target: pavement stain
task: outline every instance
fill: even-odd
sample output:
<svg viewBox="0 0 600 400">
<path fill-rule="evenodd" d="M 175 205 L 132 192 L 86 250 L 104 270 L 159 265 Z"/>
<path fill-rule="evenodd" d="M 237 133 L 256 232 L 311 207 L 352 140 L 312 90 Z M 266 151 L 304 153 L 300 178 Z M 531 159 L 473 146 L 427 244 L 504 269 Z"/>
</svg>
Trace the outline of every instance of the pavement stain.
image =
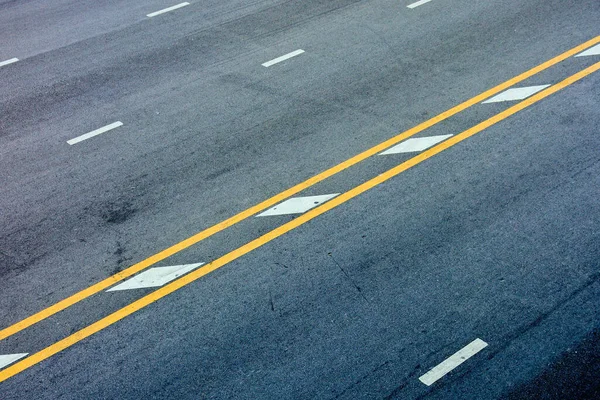
<svg viewBox="0 0 600 400">
<path fill-rule="evenodd" d="M 222 176 L 232 172 L 240 167 L 239 163 L 234 165 L 231 165 L 217 170 L 206 175 L 206 180 L 214 180 Z"/>
<path fill-rule="evenodd" d="M 126 257 L 125 254 L 126 250 L 122 242 L 117 240 L 116 244 L 116 248 L 113 253 L 117 258 L 117 264 L 111 272 L 111 275 L 117 274 L 123 270 L 123 266 L 127 266 L 132 257 Z"/>
<path fill-rule="evenodd" d="M 20 263 L 13 257 L 0 250 L 0 276 L 3 276 L 4 274 L 14 270 L 22 270 L 26 267 Z"/>
<path fill-rule="evenodd" d="M 19 274 L 29 269 L 29 267 L 48 255 L 50 251 L 40 251 L 34 254 L 30 253 L 26 253 L 17 255 L 11 255 L 4 251 L 0 251 L 0 277 L 11 273 L 15 273 Z"/>
<path fill-rule="evenodd" d="M 119 224 L 124 222 L 131 218 L 138 210 L 132 203 L 128 201 L 122 202 L 109 202 L 104 204 L 103 211 L 101 212 L 101 216 L 104 221 L 110 224 Z"/>
</svg>

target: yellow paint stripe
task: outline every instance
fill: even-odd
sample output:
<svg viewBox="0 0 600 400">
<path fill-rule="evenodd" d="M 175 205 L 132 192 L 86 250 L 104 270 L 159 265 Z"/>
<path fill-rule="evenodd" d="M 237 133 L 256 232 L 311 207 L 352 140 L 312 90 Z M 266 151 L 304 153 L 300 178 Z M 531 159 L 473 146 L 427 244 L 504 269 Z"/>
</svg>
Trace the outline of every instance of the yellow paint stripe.
<svg viewBox="0 0 600 400">
<path fill-rule="evenodd" d="M 416 134 L 421 132 L 514 85 L 577 54 L 594 45 L 600 43 L 600 35 L 521 74 L 458 105 L 404 132 L 381 143 L 276 195 L 188 238 L 130 267 L 60 301 L 0 331 L 0 340 L 7 338 L 85 299 L 110 287 L 115 284 L 207 238 L 232 226 L 338 173 Z"/>
<path fill-rule="evenodd" d="M 0 383 L 31 367 L 126 317 L 210 273 L 296 228 L 405 171 L 499 122 L 566 87 L 600 69 L 600 62 L 593 65 L 546 89 L 459 134 L 452 137 L 366 182 L 299 216 L 293 220 L 232 251 L 201 268 L 190 273 L 177 280 L 170 283 L 71 335 L 59 341 L 0 372 Z"/>
</svg>

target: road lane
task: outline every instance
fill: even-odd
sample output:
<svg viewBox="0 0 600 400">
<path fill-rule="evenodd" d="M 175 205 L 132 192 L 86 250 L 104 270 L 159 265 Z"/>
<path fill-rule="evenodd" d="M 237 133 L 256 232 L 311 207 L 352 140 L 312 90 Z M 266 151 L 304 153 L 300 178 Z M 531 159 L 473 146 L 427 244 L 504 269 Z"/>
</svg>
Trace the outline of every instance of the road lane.
<svg viewBox="0 0 600 400">
<path fill-rule="evenodd" d="M 246 126 L 238 114 L 250 115 L 257 99 L 237 96 L 238 87 L 223 91 L 223 84 L 217 82 L 205 87 L 207 81 L 198 79 L 198 71 L 213 65 L 204 78 L 212 82 L 222 74 L 220 62 L 227 59 L 227 66 L 237 65 L 237 57 L 248 52 L 248 39 L 229 34 L 226 30 L 248 28 L 259 17 L 279 18 L 279 12 L 294 11 L 289 8 L 264 8 L 257 16 L 255 4 L 236 11 L 245 17 L 240 19 L 226 12 L 204 22 L 208 26 L 216 20 L 222 23 L 206 32 L 196 15 L 186 15 L 175 30 L 166 21 L 142 25 L 82 42 L 47 55 L 51 59 L 30 59 L 16 77 L 6 76 L 5 117 L 0 122 L 2 160 L 12 167 L 2 184 L 7 189 L 0 194 L 12 212 L 5 214 L 2 261 L 7 267 L 3 290 L 26 285 L 28 300 L 16 302 L 11 294 L 2 299 L 4 318 L 11 319 L 31 306 L 48 305 L 47 299 L 59 300 L 123 268 L 128 259 L 140 260 L 205 227 L 251 205 L 238 202 L 222 210 L 214 210 L 214 199 L 229 184 L 239 191 L 230 200 L 242 199 L 247 190 L 232 182 L 224 182 L 219 170 L 224 168 L 235 172 L 221 130 L 238 131 Z M 121 151 L 117 149 L 108 136 L 97 141 L 98 145 L 67 153 L 55 138 L 65 141 L 82 132 L 106 123 L 104 115 L 126 114 L 138 124 L 133 134 L 123 139 Z M 168 233 L 152 228 L 123 228 L 132 217 L 168 202 L 192 201 L 201 212 L 183 220 L 180 229 L 171 224 Z M 337 2 L 308 9 L 296 18 L 310 20 L 314 15 L 347 3 Z M 152 212 L 139 221 L 155 227 L 173 219 Z M 144 244 L 128 234 L 136 230 L 158 235 Z M 225 96 L 248 102 L 234 109 L 222 103 Z M 254 57 L 252 62 L 245 60 L 241 66 L 260 66 Z M 259 106 L 265 110 L 277 100 L 272 99 Z M 169 47 L 174 37 L 180 38 L 175 50 Z M 266 196 L 257 192 L 251 197 L 258 202 Z M 166 207 L 176 213 L 188 206 Z M 244 138 L 242 144 L 255 144 L 254 138 Z M 201 173 L 181 174 L 191 168 Z M 260 124 L 265 115 L 258 115 L 256 123 Z M 201 181 L 190 182 L 186 174 Z M 252 156 L 241 156 L 251 163 Z M 46 274 L 54 279 L 42 279 Z"/>
<path fill-rule="evenodd" d="M 149 0 L 142 3 L 117 0 L 98 2 L 87 1 L 57 0 L 50 2 L 36 0 L 25 2 L 0 2 L 0 34 L 4 39 L 0 44 L 0 54 L 15 52 L 23 58 L 31 57 L 56 50 L 95 37 L 122 30 L 145 21 L 148 13 L 165 7 L 165 0 Z M 202 2 L 201 23 L 227 18 L 235 18 L 245 12 L 271 6 L 280 2 L 269 0 L 249 3 L 241 1 L 222 2 L 211 0 Z"/>
<path fill-rule="evenodd" d="M 582 124 L 567 121 L 572 114 L 594 106 L 585 95 L 599 80 L 595 78 L 573 87 L 529 110 L 430 160 L 429 168 L 414 168 L 398 182 L 373 191 L 276 243 L 204 281 L 200 285 L 177 293 L 172 301 L 165 301 L 93 338 L 87 345 L 58 357 L 52 367 L 72 372 L 58 379 L 46 396 L 50 397 L 74 387 L 83 395 L 117 397 L 192 397 L 205 392 L 214 397 L 312 397 L 339 398 L 384 397 L 401 386 L 399 398 L 414 398 L 423 393 L 418 371 L 426 372 L 425 365 L 472 339 L 473 331 L 487 338 L 492 352 L 515 339 L 507 334 L 529 326 L 536 327 L 539 314 L 549 312 L 553 319 L 571 328 L 550 332 L 573 343 L 583 326 L 594 324 L 591 292 L 584 303 L 569 304 L 569 293 L 585 282 L 594 270 L 594 254 L 587 251 L 596 236 L 598 159 L 595 149 L 594 119 Z M 468 399 L 479 393 L 501 393 L 512 380 L 496 380 L 495 375 L 460 386 Z M 7 388 L 16 388 L 25 384 L 36 392 L 44 388 L 53 370 L 39 367 L 35 372 L 38 384 L 19 374 Z M 486 374 L 482 359 L 448 381 L 457 383 L 465 376 Z M 328 253 L 357 281 L 366 301 L 335 265 Z M 541 369 L 538 348 L 533 353 L 517 352 Z M 495 357 L 502 369 L 514 364 L 514 358 Z M 456 385 L 435 386 L 442 399 Z M 551 312 L 567 299 L 568 309 L 555 316 Z M 441 174 L 448 182 L 434 186 L 422 182 L 434 181 Z M 79 382 L 93 377 L 94 384 L 83 387 Z M 272 293 L 275 311 L 269 306 L 269 287 Z M 566 236 L 570 223 L 579 227 Z M 472 157 L 485 149 L 488 157 Z M 136 339 L 141 331 L 146 335 L 145 341 Z M 552 348 L 545 348 L 544 355 L 552 354 Z M 338 223 L 347 229 L 332 229 Z M 184 341 L 167 338 L 184 336 Z M 560 126 L 572 133 L 566 136 Z"/>
<path fill-rule="evenodd" d="M 81 2 L 69 0 L 57 0 L 50 2 L 39 1 L 17 2 L 3 2 L 0 6 L 0 34 L 4 39 L 0 44 L 0 54 L 14 51 L 24 58 L 55 50 L 92 37 L 123 28 L 143 20 L 146 7 L 164 3 L 160 1 L 152 1 L 142 4 L 116 0 L 101 2 Z"/>
<path fill-rule="evenodd" d="M 503 112 L 465 131 L 458 134 L 388 171 L 342 194 L 337 195 L 327 202 L 309 210 L 297 218 L 287 223 L 243 246 L 172 282 L 150 294 L 119 310 L 64 339 L 14 364 L 0 372 L 0 383 L 94 334 L 183 287 L 262 246 L 324 213 L 387 181 L 392 178 L 470 137 L 494 125 L 553 94 L 600 70 L 600 61 L 583 70 L 511 107 Z"/>
<path fill-rule="evenodd" d="M 600 42 L 600 35 L 521 74 L 470 99 L 421 124 L 353 157 L 352 158 L 313 177 L 224 221 L 164 250 L 129 268 L 116 274 L 29 317 L 0 331 L 0 340 L 18 332 L 80 301 L 85 299 L 130 276 L 206 238 L 280 202 L 285 199 L 322 181 L 396 144 L 461 112 L 478 103 L 567 59 Z M 74 144 L 114 128 L 123 125 L 118 122 L 68 141 L 69 144 Z M 550 85 L 538 86 L 536 90 L 527 92 L 528 96 Z M 525 94 L 514 99 L 521 99 L 528 97 Z"/>
<path fill-rule="evenodd" d="M 262 37 L 259 45 L 274 45 L 269 51 L 245 54 L 233 61 L 211 69 L 211 78 L 190 86 L 187 78 L 176 81 L 161 74 L 154 90 L 143 90 L 145 78 L 136 87 L 117 74 L 110 77 L 121 88 L 103 97 L 100 102 L 77 108 L 65 104 L 54 109 L 73 112 L 69 121 L 82 126 L 102 126 L 103 115 L 90 122 L 89 115 L 115 111 L 95 105 L 109 104 L 120 90 L 131 93 L 112 107 L 123 110 L 128 120 L 148 120 L 124 141 L 125 151 L 118 151 L 110 135 L 75 153 L 67 174 L 57 175 L 52 170 L 63 154 L 59 148 L 46 145 L 61 130 L 65 140 L 85 130 L 57 128 L 53 109 L 39 108 L 37 126 L 44 137 L 29 135 L 40 142 L 34 146 L 16 147 L 23 135 L 2 143 L 4 159 L 11 165 L 50 165 L 41 184 L 16 179 L 23 187 L 32 188 L 30 215 L 57 215 L 42 223 L 35 234 L 28 229 L 37 224 L 10 203 L 11 220 L 26 231 L 11 231 L 12 238 L 3 241 L 0 261 L 13 272 L 4 281 L 2 307 L 12 321 L 49 303 L 107 276 L 109 271 L 129 265 L 127 258 L 141 259 L 190 234 L 256 202 L 280 190 L 381 141 L 402 126 L 409 127 L 427 118 L 419 115 L 425 106 L 438 112 L 492 85 L 541 61 L 593 35 L 586 24 L 594 19 L 593 1 L 568 10 L 557 1 L 524 5 L 509 12 L 502 6 L 481 3 L 447 11 L 458 4 L 439 3 L 427 8 L 427 16 L 435 19 L 426 28 L 433 33 L 414 43 L 414 49 L 402 44 L 423 33 L 422 21 L 412 21 L 407 35 L 406 17 L 394 18 L 390 2 L 379 2 L 376 6 L 359 4 L 304 25 L 300 24 Z M 277 74 L 256 72 L 261 78 L 254 81 L 246 68 L 268 59 L 259 54 L 282 54 L 292 48 L 305 47 L 297 39 L 313 39 L 310 53 L 293 63 L 279 66 Z M 474 123 L 509 106 L 500 104 L 450 120 L 434 129 L 440 136 L 460 125 Z M 371 175 L 378 167 L 371 162 L 320 186 L 315 194 L 335 192 L 334 185 L 358 174 Z M 208 259 L 224 250 L 214 243 L 223 239 L 222 235 L 203 245 L 197 260 L 181 260 L 180 264 Z M 554 82 L 576 65 L 572 64 L 545 72 L 534 85 Z M 243 226 L 228 234 L 227 247 L 253 235 Z M 86 182 L 71 195 L 77 202 L 61 195 L 61 184 L 70 191 L 78 181 L 71 178 L 73 172 Z M 396 50 L 394 61 L 403 60 L 401 68 L 373 62 Z M 101 215 L 107 225 L 89 219 L 81 220 L 83 206 Z M 171 95 L 146 102 L 131 114 L 135 102 L 177 88 Z M 42 201 L 47 182 L 55 183 L 51 200 Z M 214 124 L 218 119 L 229 120 L 236 108 L 241 112 L 235 123 Z M 0 73 L 12 72 L 32 65 L 19 63 Z M 212 138 L 230 143 L 216 152 Z M 108 203 L 106 207 L 93 198 L 102 192 Z M 14 121 L 3 126 L 14 132 L 20 131 Z M 496 21 L 482 16 L 493 7 Z M 317 26 L 326 21 L 329 26 L 326 36 Z M 61 211 L 72 209 L 74 224 Z M 64 326 L 57 326 L 48 336 L 59 335 Z M 382 28 L 385 23 L 396 22 L 398 29 Z M 238 34 L 251 25 L 232 26 Z M 131 199 L 133 195 L 144 199 L 144 207 Z M 409 71 L 420 71 L 404 80 L 401 75 Z M 128 51 L 127 46 L 114 52 L 121 57 Z M 568 23 L 579 13 L 577 28 Z M 11 176 L 19 176 L 18 168 L 9 168 Z M 290 43 L 275 43 L 290 34 Z M 167 65 L 160 61 L 156 71 L 164 71 Z M 160 196 L 150 195 L 148 189 L 164 192 Z M 217 206 L 211 203 L 226 196 L 227 200 Z M 257 229 L 263 232 L 271 226 L 266 222 Z M 98 89 L 90 85 L 88 100 Z M 155 117 L 146 107 L 160 112 L 160 118 Z M 15 191 L 4 192 L 4 199 L 10 199 Z M 594 61 L 581 59 L 580 68 Z M 219 114 L 209 117 L 197 109 Z M 469 35 L 483 40 L 463 41 Z M 254 101 L 256 106 L 244 108 L 244 103 Z M 179 144 L 170 148 L 163 145 L 169 141 Z M 181 214 L 177 210 L 202 210 Z M 366 35 L 347 35 L 354 30 Z M 11 295 L 20 292 L 21 302 Z M 215 72 L 224 66 L 228 73 Z M 477 82 L 465 79 L 477 75 Z M 138 178 L 151 171 L 150 178 Z M 81 240 L 81 244 L 60 245 Z M 406 59 L 415 61 L 410 69 Z M 238 129 L 247 124 L 256 128 Z M 380 159 L 381 165 L 393 161 Z M 342 262 L 337 268 L 347 271 Z M 299 33 L 311 29 L 311 35 Z M 314 39 L 322 36 L 316 47 Z M 44 246 L 52 248 L 46 255 Z"/>
</svg>

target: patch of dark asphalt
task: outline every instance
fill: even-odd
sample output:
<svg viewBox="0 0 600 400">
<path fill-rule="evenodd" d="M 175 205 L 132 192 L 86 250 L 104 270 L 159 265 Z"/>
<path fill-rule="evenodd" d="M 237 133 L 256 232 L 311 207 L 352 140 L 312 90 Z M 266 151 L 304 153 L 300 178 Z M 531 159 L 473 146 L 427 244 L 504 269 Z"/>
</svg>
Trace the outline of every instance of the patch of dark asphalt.
<svg viewBox="0 0 600 400">
<path fill-rule="evenodd" d="M 557 400 L 573 399 L 582 400 L 591 400 L 600 399 L 600 329 L 596 329 L 574 347 L 569 349 L 562 354 L 537 377 L 515 389 L 504 398 L 508 400 L 525 400 L 534 399 Z"/>
</svg>

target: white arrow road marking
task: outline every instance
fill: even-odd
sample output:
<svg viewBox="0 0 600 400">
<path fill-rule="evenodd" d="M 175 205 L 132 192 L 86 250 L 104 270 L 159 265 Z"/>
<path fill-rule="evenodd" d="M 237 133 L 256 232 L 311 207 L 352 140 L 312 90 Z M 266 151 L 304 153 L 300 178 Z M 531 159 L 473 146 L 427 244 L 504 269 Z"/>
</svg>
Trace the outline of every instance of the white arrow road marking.
<svg viewBox="0 0 600 400">
<path fill-rule="evenodd" d="M 291 198 L 257 215 L 257 217 L 304 213 L 305 212 L 339 195 L 339 192 L 334 194 Z"/>
<path fill-rule="evenodd" d="M 598 44 L 575 56 L 576 57 L 593 56 L 600 55 L 600 44 Z"/>
<path fill-rule="evenodd" d="M 205 263 L 198 263 L 194 264 L 181 265 L 162 267 L 157 267 L 149 269 L 122 283 L 107 290 L 107 292 L 146 288 L 162 286 L 167 283 L 195 269 L 204 264 Z"/>
<path fill-rule="evenodd" d="M 533 86 L 517 88 L 512 88 L 505 91 L 481 103 L 484 104 L 498 102 L 511 101 L 522 100 L 550 86 L 551 85 L 539 85 L 537 86 Z"/>
<path fill-rule="evenodd" d="M 0 369 L 1 369 L 22 358 L 28 355 L 28 353 L 19 353 L 17 354 L 0 355 Z"/>
<path fill-rule="evenodd" d="M 452 136 L 453 135 L 447 134 L 449 135 L 442 135 L 426 137 L 415 138 L 409 139 L 394 146 L 379 154 L 381 155 L 388 155 L 393 154 L 413 152 L 417 152 L 422 151 Z"/>
<path fill-rule="evenodd" d="M 477 338 L 466 346 L 433 368 L 428 372 L 420 377 L 419 380 L 427 386 L 431 385 L 464 362 L 480 351 L 488 345 L 487 343 L 478 338 Z"/>
</svg>

